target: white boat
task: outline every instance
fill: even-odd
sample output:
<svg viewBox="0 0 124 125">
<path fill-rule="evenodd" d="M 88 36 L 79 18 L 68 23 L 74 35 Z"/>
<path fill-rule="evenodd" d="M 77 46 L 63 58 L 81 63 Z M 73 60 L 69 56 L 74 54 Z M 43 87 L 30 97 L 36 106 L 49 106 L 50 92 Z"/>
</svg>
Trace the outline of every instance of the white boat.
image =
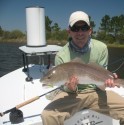
<svg viewBox="0 0 124 125">
<path fill-rule="evenodd" d="M 40 8 L 34 7 L 36 8 L 27 8 L 27 21 L 28 25 L 27 29 L 28 33 L 28 38 L 27 45 L 29 46 L 23 46 L 19 47 L 22 53 L 23 57 L 24 67 L 18 69 L 7 74 L 0 78 L 0 125 L 11 125 L 15 124 L 20 125 L 42 125 L 41 113 L 43 110 L 50 102 L 51 101 L 46 98 L 45 93 L 46 93 L 53 90 L 57 88 L 57 85 L 52 88 L 46 88 L 42 87 L 42 83 L 39 81 L 43 76 L 44 73 L 48 71 L 48 65 L 44 63 L 44 56 L 48 56 L 49 60 L 51 55 L 54 55 L 62 47 L 55 45 L 46 45 L 45 41 L 44 20 L 44 8 Z M 87 109 L 76 113 L 76 114 L 69 119 L 64 122 L 64 125 L 97 125 L 95 124 L 102 125 L 119 125 L 119 121 L 112 118 L 88 109 Z M 30 56 L 38 56 L 40 61 L 39 60 L 40 64 L 30 64 L 29 60 Z M 110 88 L 122 96 L 124 96 L 124 89 L 122 88 L 117 89 L 119 88 Z M 34 100 L 32 99 L 36 100 L 30 103 L 26 100 Z M 41 12 L 43 17 L 41 18 Z M 43 46 L 41 47 L 36 47 L 38 46 Z M 43 38 L 42 41 L 40 38 Z M 42 28 L 40 27 L 42 24 Z M 42 20 L 41 22 L 40 17 Z M 42 45 L 41 40 L 43 43 Z M 43 24 L 40 23 L 42 22 Z M 42 29 L 43 31 L 40 30 Z M 28 102 L 29 104 L 26 103 Z"/>
<path fill-rule="evenodd" d="M 31 58 L 28 56 L 38 56 L 42 57 L 45 55 L 49 55 L 56 54 L 56 52 L 62 47 L 55 45 L 46 45 L 48 46 L 40 47 L 31 47 L 23 46 L 19 47 L 23 54 L 24 63 L 24 67 L 18 69 L 7 74 L 0 78 L 0 112 L 4 113 L 6 114 L 1 117 L 0 118 L 0 125 L 12 125 L 17 119 L 15 115 L 15 121 L 13 122 L 12 118 L 11 117 L 12 114 L 11 109 L 28 100 L 33 98 L 34 97 L 39 97 L 38 99 L 33 102 L 21 107 L 21 108 L 18 109 L 23 113 L 23 119 L 24 121 L 19 122 L 21 123 L 15 123 L 18 125 L 42 125 L 42 120 L 40 115 L 45 106 L 50 103 L 50 99 L 49 101 L 44 94 L 44 96 L 42 96 L 43 94 L 55 89 L 57 87 L 56 86 L 52 88 L 46 88 L 42 87 L 42 83 L 38 80 L 43 77 L 44 72 L 47 72 L 47 65 L 44 65 L 44 60 L 43 63 L 39 65 L 31 64 L 26 64 L 28 63 L 25 59 Z M 65 121 L 65 125 L 97 125 L 95 124 L 102 125 L 119 125 L 119 121 L 112 118 L 96 112 L 88 109 L 81 111 L 77 113 L 69 119 Z M 114 87 L 116 88 L 110 88 L 114 91 L 118 93 L 122 96 L 124 96 L 124 89 L 122 88 L 118 88 Z M 24 68 L 28 68 L 27 72 L 24 72 Z"/>
</svg>

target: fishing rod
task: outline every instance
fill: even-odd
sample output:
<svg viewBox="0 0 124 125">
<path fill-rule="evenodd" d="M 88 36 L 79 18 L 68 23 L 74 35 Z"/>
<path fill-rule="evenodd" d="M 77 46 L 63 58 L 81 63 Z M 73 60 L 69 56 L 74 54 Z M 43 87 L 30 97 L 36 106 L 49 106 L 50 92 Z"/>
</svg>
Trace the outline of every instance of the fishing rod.
<svg viewBox="0 0 124 125">
<path fill-rule="evenodd" d="M 60 87 L 58 87 L 54 89 L 39 96 L 34 97 L 26 101 L 21 103 L 10 109 L 0 113 L 0 115 L 1 117 L 10 112 L 12 112 L 19 109 L 20 108 L 35 101 L 39 99 L 41 97 L 56 90 L 59 89 L 61 89 L 61 85 Z"/>
</svg>

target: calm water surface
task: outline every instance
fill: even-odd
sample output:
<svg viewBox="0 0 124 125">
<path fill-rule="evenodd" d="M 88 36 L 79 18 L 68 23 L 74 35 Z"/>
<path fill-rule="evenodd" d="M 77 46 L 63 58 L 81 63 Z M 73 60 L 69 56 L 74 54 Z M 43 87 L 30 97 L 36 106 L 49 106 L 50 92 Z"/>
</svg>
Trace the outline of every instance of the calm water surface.
<svg viewBox="0 0 124 125">
<path fill-rule="evenodd" d="M 22 60 L 22 56 L 20 50 L 17 48 L 23 44 L 11 43 L 0 43 L 0 77 L 20 67 L 23 65 Z"/>
<path fill-rule="evenodd" d="M 23 66 L 22 55 L 21 51 L 18 48 L 23 45 L 26 45 L 22 43 L 0 43 L 0 77 L 14 70 Z M 124 63 L 124 48 L 108 48 L 109 50 L 109 64 L 108 69 L 111 71 L 115 71 L 122 63 L 123 61 Z M 120 78 L 124 78 L 124 64 L 123 64 L 120 69 L 115 72 L 119 75 Z"/>
<path fill-rule="evenodd" d="M 115 70 L 116 72 L 120 78 L 124 78 L 124 48 L 108 48 L 109 52 L 109 64 L 108 68 L 109 70 L 114 72 Z"/>
</svg>

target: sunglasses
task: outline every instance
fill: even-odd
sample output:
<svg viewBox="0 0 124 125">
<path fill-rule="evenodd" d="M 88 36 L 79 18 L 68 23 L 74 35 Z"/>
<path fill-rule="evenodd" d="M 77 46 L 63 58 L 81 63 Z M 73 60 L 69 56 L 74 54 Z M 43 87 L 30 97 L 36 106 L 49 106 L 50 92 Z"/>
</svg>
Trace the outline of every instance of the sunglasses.
<svg viewBox="0 0 124 125">
<path fill-rule="evenodd" d="M 87 25 L 78 26 L 74 25 L 74 26 L 71 27 L 70 25 L 69 27 L 72 32 L 79 32 L 79 30 L 82 30 L 84 32 L 89 30 L 91 28 Z"/>
</svg>

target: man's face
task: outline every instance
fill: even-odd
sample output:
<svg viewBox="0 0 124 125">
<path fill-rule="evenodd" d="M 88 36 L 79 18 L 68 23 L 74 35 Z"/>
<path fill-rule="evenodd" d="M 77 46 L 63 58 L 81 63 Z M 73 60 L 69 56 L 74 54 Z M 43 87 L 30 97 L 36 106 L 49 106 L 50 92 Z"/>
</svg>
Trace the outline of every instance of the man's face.
<svg viewBox="0 0 124 125">
<path fill-rule="evenodd" d="M 69 35 L 72 39 L 75 44 L 80 48 L 81 48 L 85 45 L 88 40 L 90 35 L 91 35 L 92 30 L 91 29 L 86 23 L 82 21 L 80 21 L 76 22 L 71 28 L 70 26 L 68 31 Z"/>
</svg>

